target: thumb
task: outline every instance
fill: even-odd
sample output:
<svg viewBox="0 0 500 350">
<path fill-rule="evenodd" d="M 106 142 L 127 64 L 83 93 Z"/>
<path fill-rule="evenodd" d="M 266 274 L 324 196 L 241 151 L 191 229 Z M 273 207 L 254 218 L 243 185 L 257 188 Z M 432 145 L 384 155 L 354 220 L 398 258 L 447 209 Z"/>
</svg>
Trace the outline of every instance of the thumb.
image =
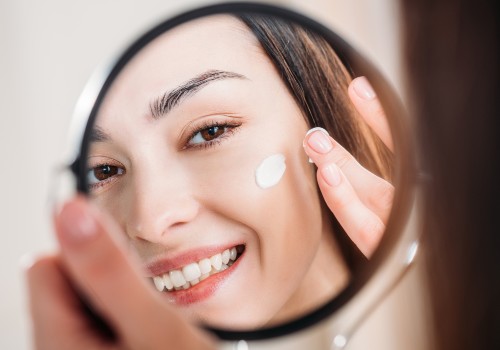
<svg viewBox="0 0 500 350">
<path fill-rule="evenodd" d="M 117 335 L 131 348 L 161 348 L 162 346 L 176 344 L 175 348 L 186 348 L 190 347 L 205 348 L 206 344 L 201 334 L 171 309 L 165 300 L 161 299 L 146 282 L 139 269 L 136 261 L 125 253 L 125 245 L 118 227 L 89 204 L 85 198 L 79 196 L 65 204 L 55 219 L 57 237 L 61 247 L 62 258 L 71 280 L 101 316 L 106 320 Z"/>
</svg>

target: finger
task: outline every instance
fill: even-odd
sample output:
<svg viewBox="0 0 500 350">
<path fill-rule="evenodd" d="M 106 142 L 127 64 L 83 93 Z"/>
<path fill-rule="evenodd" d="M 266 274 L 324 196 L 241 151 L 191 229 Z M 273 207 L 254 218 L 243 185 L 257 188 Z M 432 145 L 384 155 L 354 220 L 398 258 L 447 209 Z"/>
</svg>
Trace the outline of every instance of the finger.
<svg viewBox="0 0 500 350">
<path fill-rule="evenodd" d="M 111 344 L 106 344 L 106 342 L 89 323 L 83 312 L 82 303 L 64 275 L 59 256 L 53 255 L 38 258 L 29 262 L 29 266 L 26 266 L 26 277 L 28 289 L 29 306 L 32 319 L 34 345 L 36 349 L 91 349 L 97 346 L 101 349 L 112 349 Z"/>
<path fill-rule="evenodd" d="M 328 135 L 327 131 L 321 128 L 314 128 L 309 131 L 304 140 L 304 148 L 306 153 L 317 166 L 319 170 L 328 165 L 334 163 L 341 168 L 343 173 L 348 179 L 360 199 L 368 209 L 372 211 L 385 223 L 386 223 L 392 207 L 394 188 L 390 183 L 367 170 L 346 150 L 338 143 L 333 138 Z"/>
<path fill-rule="evenodd" d="M 393 152 L 393 143 L 390 130 L 385 113 L 373 89 L 368 81 L 365 77 L 358 77 L 352 81 L 348 89 L 348 93 L 353 104 L 364 120 L 372 129 L 389 149 Z"/>
<path fill-rule="evenodd" d="M 70 276 L 98 310 L 111 324 L 118 334 L 130 348 L 152 348 L 166 344 L 175 348 L 206 348 L 208 343 L 196 329 L 189 325 L 170 308 L 165 300 L 161 299 L 159 294 L 154 292 L 143 277 L 136 261 L 127 256 L 119 229 L 108 219 L 91 207 L 84 198 L 79 197 L 67 203 L 56 218 L 56 230 L 62 253 L 64 263 L 68 266 Z"/>
<path fill-rule="evenodd" d="M 351 239 L 365 256 L 370 257 L 373 252 L 377 247 L 380 240 L 385 230 L 385 226 L 379 217 L 364 205 L 349 182 L 339 167 L 332 163 L 318 170 L 317 177 L 320 189 L 328 206 L 348 235 Z"/>
</svg>

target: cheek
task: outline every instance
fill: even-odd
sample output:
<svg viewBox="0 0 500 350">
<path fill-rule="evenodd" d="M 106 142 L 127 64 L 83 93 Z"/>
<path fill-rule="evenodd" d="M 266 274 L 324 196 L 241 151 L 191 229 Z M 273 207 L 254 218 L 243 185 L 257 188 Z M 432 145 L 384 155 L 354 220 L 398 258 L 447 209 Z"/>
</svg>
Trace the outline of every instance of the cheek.
<svg viewBox="0 0 500 350">
<path fill-rule="evenodd" d="M 322 223 L 321 208 L 313 169 L 303 154 L 302 146 L 295 154 L 289 154 L 287 158 L 287 167 L 286 172 L 279 184 L 267 190 L 272 197 L 271 192 L 276 192 L 275 197 L 279 199 L 265 216 L 270 219 L 265 229 L 272 234 L 272 240 L 266 237 L 269 244 L 262 249 L 267 256 L 274 273 L 280 275 L 286 274 L 290 291 L 293 291 L 307 271 L 317 251 L 321 239 Z M 286 284 L 280 284 L 280 288 L 286 289 Z"/>
<path fill-rule="evenodd" d="M 290 265 L 288 257 L 293 253 L 306 266 L 315 254 L 321 233 L 321 213 L 315 181 L 314 173 L 300 144 L 286 149 L 281 145 L 276 146 L 284 151 L 280 152 L 250 150 L 244 153 L 240 152 L 233 154 L 227 151 L 223 158 L 209 159 L 196 172 L 196 188 L 200 189 L 197 194 L 199 202 L 221 220 L 229 220 L 239 225 L 259 249 L 263 265 L 272 265 L 278 270 Z M 286 165 L 286 171 L 282 166 L 280 158 L 284 158 Z M 264 183 L 272 186 L 259 186 L 259 178 Z"/>
</svg>

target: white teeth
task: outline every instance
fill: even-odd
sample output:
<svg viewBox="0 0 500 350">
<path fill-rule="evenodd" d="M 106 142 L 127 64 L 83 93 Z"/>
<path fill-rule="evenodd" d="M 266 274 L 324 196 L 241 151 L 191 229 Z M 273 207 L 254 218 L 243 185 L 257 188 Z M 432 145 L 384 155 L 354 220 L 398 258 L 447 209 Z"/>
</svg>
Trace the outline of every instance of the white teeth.
<svg viewBox="0 0 500 350">
<path fill-rule="evenodd" d="M 225 250 L 222 254 L 222 260 L 223 264 L 227 264 L 228 263 L 230 258 L 230 254 L 229 250 Z"/>
<path fill-rule="evenodd" d="M 237 251 L 235 247 L 233 247 L 232 249 L 231 247 L 230 254 L 230 259 L 234 261 L 236 259 L 237 255 Z"/>
<path fill-rule="evenodd" d="M 212 267 L 211 268 L 211 264 L 210 259 L 206 259 L 208 258 L 204 259 L 203 259 L 198 263 L 200 268 L 201 274 L 205 274 L 209 273 Z"/>
<path fill-rule="evenodd" d="M 186 281 L 182 272 L 178 270 L 174 270 L 169 272 L 170 278 L 175 288 L 176 287 L 181 287 L 186 284 Z"/>
<path fill-rule="evenodd" d="M 224 251 L 209 258 L 205 258 L 196 263 L 196 262 L 189 264 L 178 270 L 173 270 L 161 276 L 157 276 L 153 277 L 153 281 L 156 288 L 160 292 L 167 288 L 168 291 L 177 290 L 186 290 L 212 275 L 225 270 L 233 264 L 237 257 L 238 253 L 243 251 L 244 247 L 233 248 L 224 250 Z"/>
<path fill-rule="evenodd" d="M 218 271 L 221 269 L 222 263 L 222 258 L 221 254 L 216 254 L 210 258 L 211 263 L 214 269 Z"/>
<path fill-rule="evenodd" d="M 153 276 L 153 281 L 157 290 L 161 292 L 164 289 L 165 285 L 162 277 L 156 276 L 154 278 Z"/>
<path fill-rule="evenodd" d="M 184 276 L 185 280 L 189 282 L 199 278 L 201 275 L 200 267 L 199 267 L 198 263 L 192 263 L 188 265 L 187 265 L 182 268 L 182 272 Z"/>
<path fill-rule="evenodd" d="M 169 291 L 173 289 L 174 287 L 174 286 L 169 276 L 169 274 L 164 274 L 163 277 L 163 281 L 165 286 Z"/>
</svg>

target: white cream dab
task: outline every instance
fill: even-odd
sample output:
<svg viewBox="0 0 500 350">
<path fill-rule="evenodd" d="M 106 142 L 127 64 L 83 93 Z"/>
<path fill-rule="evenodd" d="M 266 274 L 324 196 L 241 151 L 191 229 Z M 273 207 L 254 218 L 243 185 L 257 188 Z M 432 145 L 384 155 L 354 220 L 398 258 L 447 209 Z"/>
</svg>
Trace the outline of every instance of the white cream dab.
<svg viewBox="0 0 500 350">
<path fill-rule="evenodd" d="M 269 188 L 277 184 L 281 179 L 286 169 L 285 158 L 284 154 L 274 154 L 264 159 L 257 168 L 255 172 L 255 179 L 257 184 L 260 188 L 265 189 Z"/>
</svg>

